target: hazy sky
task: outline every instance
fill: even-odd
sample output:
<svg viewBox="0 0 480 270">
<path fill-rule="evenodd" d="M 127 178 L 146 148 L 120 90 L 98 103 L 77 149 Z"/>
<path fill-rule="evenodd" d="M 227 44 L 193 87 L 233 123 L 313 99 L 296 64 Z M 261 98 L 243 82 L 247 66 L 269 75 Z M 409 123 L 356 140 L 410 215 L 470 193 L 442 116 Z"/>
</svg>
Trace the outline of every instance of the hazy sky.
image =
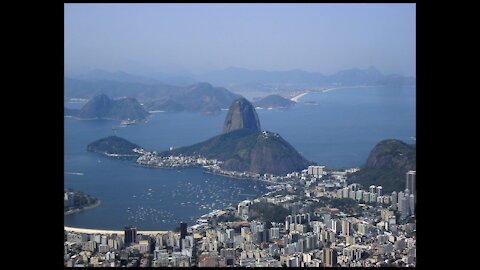
<svg viewBox="0 0 480 270">
<path fill-rule="evenodd" d="M 133 72 L 194 70 L 222 69 L 233 66 L 251 69 L 280 70 L 301 69 L 329 75 L 342 69 L 376 67 L 385 74 L 396 73 L 415 76 L 416 40 L 416 4 L 65 4 L 65 43 L 65 71 L 76 72 L 99 68 L 110 70 L 123 70 Z"/>
</svg>

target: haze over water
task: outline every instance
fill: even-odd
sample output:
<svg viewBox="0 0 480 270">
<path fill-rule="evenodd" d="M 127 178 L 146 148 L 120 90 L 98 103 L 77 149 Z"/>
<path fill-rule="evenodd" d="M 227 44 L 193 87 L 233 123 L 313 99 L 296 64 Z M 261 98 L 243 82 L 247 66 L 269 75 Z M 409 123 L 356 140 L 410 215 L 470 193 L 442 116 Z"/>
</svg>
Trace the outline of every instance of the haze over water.
<svg viewBox="0 0 480 270">
<path fill-rule="evenodd" d="M 178 170 L 145 168 L 136 166 L 127 161 L 116 160 L 85 151 L 87 144 L 101 138 L 115 134 L 150 150 L 164 151 L 171 146 L 184 146 L 199 142 L 221 133 L 226 110 L 216 116 L 191 113 L 155 113 L 148 123 L 112 130 L 120 122 L 107 120 L 85 121 L 65 118 L 65 187 L 71 188 L 88 193 L 100 199 L 102 203 L 99 207 L 76 214 L 65 216 L 65 225 L 78 227 L 121 230 L 124 226 L 130 224 L 137 225 L 140 230 L 165 230 L 175 228 L 182 219 L 192 225 L 196 218 L 215 209 L 220 209 L 231 205 L 235 207 L 240 200 L 253 198 L 267 191 L 263 182 L 233 179 L 204 173 L 199 168 Z M 370 150 L 381 140 L 396 138 L 412 144 L 410 137 L 416 135 L 415 106 L 415 87 L 398 88 L 376 87 L 340 89 L 324 93 L 311 93 L 301 98 L 298 104 L 287 110 L 258 110 L 262 130 L 277 132 L 298 150 L 304 157 L 327 167 L 357 167 L 364 163 Z M 319 105 L 306 105 L 304 101 L 316 101 Z M 66 103 L 65 107 L 77 107 L 81 105 Z M 83 175 L 69 174 L 77 171 Z"/>
</svg>

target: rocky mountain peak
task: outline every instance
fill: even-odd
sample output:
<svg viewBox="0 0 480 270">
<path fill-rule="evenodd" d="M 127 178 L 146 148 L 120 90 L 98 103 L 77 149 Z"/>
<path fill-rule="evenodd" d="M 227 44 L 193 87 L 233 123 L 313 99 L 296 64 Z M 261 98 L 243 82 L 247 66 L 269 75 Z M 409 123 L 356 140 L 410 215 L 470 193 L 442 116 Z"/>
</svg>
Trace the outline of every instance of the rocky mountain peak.
<svg viewBox="0 0 480 270">
<path fill-rule="evenodd" d="M 227 133 L 239 129 L 244 128 L 249 129 L 255 131 L 260 131 L 260 124 L 259 119 L 254 107 L 249 101 L 244 98 L 239 98 L 232 103 L 230 107 L 224 123 L 223 133 Z"/>
</svg>

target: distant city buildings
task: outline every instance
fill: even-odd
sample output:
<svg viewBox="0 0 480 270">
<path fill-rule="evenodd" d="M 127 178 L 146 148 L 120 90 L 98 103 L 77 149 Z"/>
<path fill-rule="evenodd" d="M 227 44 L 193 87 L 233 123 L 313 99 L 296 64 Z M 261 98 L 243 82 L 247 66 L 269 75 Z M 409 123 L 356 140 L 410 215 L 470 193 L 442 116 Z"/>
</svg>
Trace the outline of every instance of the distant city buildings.
<svg viewBox="0 0 480 270">
<path fill-rule="evenodd" d="M 65 267 L 226 267 L 230 266 L 253 267 L 355 267 L 416 266 L 416 223 L 411 217 L 415 215 L 415 194 L 410 191 L 411 186 L 400 192 L 385 193 L 382 186 L 369 186 L 364 189 L 361 185 L 354 183 L 349 184 L 347 171 L 324 171 L 320 181 L 316 175 L 320 171 L 310 172 L 306 169 L 300 172 L 293 172 L 284 176 L 279 176 L 277 182 L 268 187 L 270 191 L 256 199 L 240 201 L 236 207 L 215 210 L 198 218 L 196 223 L 189 227 L 186 222 L 181 222 L 179 232 L 170 231 L 153 235 L 144 235 L 134 226 L 125 227 L 123 233 L 111 234 L 65 232 L 64 259 Z M 260 202 L 273 204 L 284 208 L 289 213 L 279 221 L 265 220 L 259 214 L 252 210 L 252 205 Z"/>
</svg>

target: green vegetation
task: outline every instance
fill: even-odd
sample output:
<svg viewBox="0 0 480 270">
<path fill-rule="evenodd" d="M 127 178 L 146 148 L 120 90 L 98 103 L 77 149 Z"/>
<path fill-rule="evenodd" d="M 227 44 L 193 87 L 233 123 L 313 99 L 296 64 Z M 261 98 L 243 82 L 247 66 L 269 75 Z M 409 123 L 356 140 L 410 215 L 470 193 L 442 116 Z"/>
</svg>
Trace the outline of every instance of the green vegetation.
<svg viewBox="0 0 480 270">
<path fill-rule="evenodd" d="M 64 189 L 65 194 L 66 192 L 70 193 L 69 197 L 70 196 L 72 196 L 71 193 L 73 193 L 73 201 L 73 205 L 68 205 L 64 204 L 64 212 L 70 211 L 71 210 L 80 209 L 80 210 L 86 207 L 96 204 L 99 200 L 96 198 L 90 195 L 86 194 L 82 192 L 76 191 L 69 189 Z"/>
<path fill-rule="evenodd" d="M 318 202 L 314 202 L 313 207 L 316 208 L 327 207 L 332 208 L 336 208 L 343 212 L 347 214 L 353 214 L 353 215 L 361 213 L 361 209 L 357 201 L 354 200 L 349 198 L 343 198 L 341 199 L 324 197 L 320 197 Z"/>
<path fill-rule="evenodd" d="M 251 215 L 250 219 L 258 219 L 264 222 L 275 222 L 279 223 L 284 222 L 286 217 L 290 215 L 290 211 L 283 207 L 272 203 L 266 202 L 261 202 L 255 203 L 251 206 Z"/>
<path fill-rule="evenodd" d="M 116 136 L 108 136 L 110 137 L 103 138 L 91 143 L 87 147 L 87 151 L 95 152 L 105 154 L 105 153 L 112 154 L 124 155 L 135 156 L 140 156 L 140 154 L 133 152 L 133 149 L 141 147 L 124 139 Z"/>
<path fill-rule="evenodd" d="M 223 215 L 217 218 L 217 222 L 230 222 L 241 221 L 243 220 L 239 217 L 232 215 Z"/>
<path fill-rule="evenodd" d="M 297 171 L 305 168 L 312 163 L 302 157 L 291 145 L 278 135 L 270 133 L 266 136 L 261 132 L 257 132 L 247 129 L 239 129 L 231 132 L 216 136 L 206 141 L 189 146 L 159 153 L 163 156 L 178 155 L 196 156 L 200 155 L 210 159 L 216 159 L 224 161 L 222 168 L 226 170 L 239 171 L 246 171 L 256 173 L 270 173 L 278 175 L 282 175 L 293 171 Z"/>
<path fill-rule="evenodd" d="M 220 112 L 222 108 L 226 108 L 234 100 L 239 97 L 238 95 L 233 93 L 222 87 L 214 87 L 207 83 L 199 83 L 186 87 L 177 87 L 170 89 L 164 95 L 146 102 L 143 105 L 150 110 L 159 110 L 172 112 L 185 111 L 191 111 L 207 113 L 216 113 Z"/>
<path fill-rule="evenodd" d="M 359 183 L 365 187 L 372 185 L 382 185 L 384 193 L 389 193 L 393 191 L 400 191 L 405 189 L 405 185 L 406 173 L 410 170 L 416 170 L 416 149 L 415 145 L 410 145 L 398 140 L 384 140 L 377 144 L 370 153 L 366 163 L 361 169 L 361 170 L 352 174 L 348 178 L 349 182 Z"/>
</svg>

